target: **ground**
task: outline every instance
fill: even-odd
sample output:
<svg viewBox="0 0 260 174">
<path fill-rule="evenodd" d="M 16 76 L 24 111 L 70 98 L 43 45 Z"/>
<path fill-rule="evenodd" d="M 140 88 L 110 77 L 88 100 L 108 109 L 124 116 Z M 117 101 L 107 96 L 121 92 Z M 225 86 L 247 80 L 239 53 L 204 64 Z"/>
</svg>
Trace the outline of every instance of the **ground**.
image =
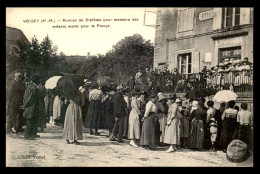
<svg viewBox="0 0 260 174">
<path fill-rule="evenodd" d="M 165 151 L 167 147 L 156 148 L 154 151 L 146 150 L 140 147 L 136 148 L 129 145 L 129 140 L 127 140 L 122 145 L 116 142 L 112 142 L 104 135 L 108 135 L 106 130 L 100 130 L 102 136 L 89 135 L 84 128 L 84 140 L 79 141 L 81 145 L 67 144 L 62 139 L 62 129 L 60 126 L 48 125 L 44 133 L 37 133 L 41 136 L 35 140 L 24 140 L 22 134 L 12 134 L 6 136 L 6 166 L 9 167 L 91 167 L 98 166 L 96 167 L 108 166 L 112 167 L 117 166 L 142 167 L 157 166 L 214 166 L 218 167 L 225 166 L 252 166 L 252 156 L 247 161 L 238 164 L 227 161 L 225 155 L 222 151 L 212 152 L 204 151 L 202 152 L 194 151 L 187 149 L 180 149 L 176 152 L 172 153 L 166 153 Z"/>
</svg>

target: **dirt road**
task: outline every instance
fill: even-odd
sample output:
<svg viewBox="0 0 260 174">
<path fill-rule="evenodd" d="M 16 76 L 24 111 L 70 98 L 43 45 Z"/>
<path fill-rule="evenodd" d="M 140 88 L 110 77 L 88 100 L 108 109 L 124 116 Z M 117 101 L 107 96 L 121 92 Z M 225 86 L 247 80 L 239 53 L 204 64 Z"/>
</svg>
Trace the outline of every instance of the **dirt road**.
<svg viewBox="0 0 260 174">
<path fill-rule="evenodd" d="M 142 148 L 135 148 L 129 145 L 129 141 L 126 140 L 122 145 L 116 142 L 112 142 L 106 137 L 107 131 L 105 130 L 100 130 L 102 136 L 89 135 L 84 128 L 84 140 L 80 141 L 81 145 L 67 144 L 62 139 L 62 128 L 59 126 L 47 125 L 47 128 L 44 133 L 39 133 L 40 137 L 36 140 L 24 140 L 21 134 L 6 135 L 6 167 L 73 167 L 114 166 L 146 167 L 153 166 L 153 167 L 158 166 L 252 166 L 252 157 L 245 162 L 237 164 L 228 162 L 226 159 L 225 155 L 222 151 L 214 152 L 200 152 L 187 149 L 181 149 L 173 153 L 165 153 L 166 147 L 160 147 L 153 151 L 146 150 Z"/>
</svg>

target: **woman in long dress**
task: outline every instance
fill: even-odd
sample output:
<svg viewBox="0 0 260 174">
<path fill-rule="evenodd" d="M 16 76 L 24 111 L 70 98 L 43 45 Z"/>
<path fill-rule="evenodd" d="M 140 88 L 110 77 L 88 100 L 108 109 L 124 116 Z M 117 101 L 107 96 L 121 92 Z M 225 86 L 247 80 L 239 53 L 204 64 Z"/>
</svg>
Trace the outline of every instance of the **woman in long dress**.
<svg viewBox="0 0 260 174">
<path fill-rule="evenodd" d="M 221 135 L 221 143 L 223 150 L 223 152 L 227 152 L 226 151 L 228 145 L 232 140 L 232 138 L 237 127 L 237 114 L 238 112 L 235 108 L 234 110 L 235 102 L 236 101 L 229 101 L 227 105 L 228 106 L 227 109 L 225 109 L 222 115 L 222 119 L 223 125 Z"/>
<path fill-rule="evenodd" d="M 51 125 L 52 124 L 58 125 L 57 124 L 60 118 L 61 114 L 61 104 L 62 104 L 60 99 L 59 92 L 56 90 L 54 90 L 54 94 L 56 94 L 54 98 L 53 107 L 53 112 L 52 117 L 50 121 L 51 121 Z"/>
<path fill-rule="evenodd" d="M 131 108 L 132 108 L 129 117 L 128 135 L 128 137 L 131 141 L 130 140 L 130 145 L 135 146 L 133 147 L 138 147 L 138 146 L 135 141 L 140 139 L 140 120 L 139 118 L 141 114 L 140 108 L 138 107 L 137 98 L 139 94 L 135 92 L 136 93 L 132 93 Z"/>
<path fill-rule="evenodd" d="M 168 150 L 165 152 L 173 152 L 177 150 L 177 146 L 180 145 L 180 121 L 181 115 L 179 111 L 179 106 L 181 105 L 181 101 L 178 97 L 175 102 L 173 98 L 169 98 L 171 99 L 168 99 L 169 111 L 168 110 L 167 125 L 165 131 L 164 142 L 165 144 L 169 144 L 170 146 Z"/>
<path fill-rule="evenodd" d="M 109 137 L 111 135 L 115 121 L 114 112 L 114 103 L 113 99 L 114 91 L 108 94 L 108 98 L 105 99 L 104 103 L 105 107 L 106 121 L 106 127 L 109 131 L 109 134 L 106 136 Z"/>
<path fill-rule="evenodd" d="M 151 147 L 155 146 L 155 126 L 157 110 L 156 105 L 157 95 L 154 94 L 150 96 L 150 101 L 146 104 L 145 113 L 143 119 L 142 131 L 141 132 L 140 145 L 144 147 L 146 149 L 151 149 Z"/>
<path fill-rule="evenodd" d="M 180 107 L 180 111 L 182 115 L 182 118 L 180 120 L 180 133 L 181 143 L 181 147 L 188 148 L 188 140 L 190 128 L 189 113 L 190 112 L 189 108 L 188 103 L 183 103 L 183 105 L 184 106 Z"/>
<path fill-rule="evenodd" d="M 247 110 L 248 106 L 247 103 L 242 103 L 241 106 L 241 111 L 238 112 L 237 117 L 237 121 L 239 124 L 238 128 L 236 130 L 234 135 L 232 139 L 238 139 L 246 143 L 249 148 L 252 148 L 252 135 L 253 119 L 252 114 L 251 112 Z"/>
<path fill-rule="evenodd" d="M 81 106 L 85 105 L 84 104 L 84 100 L 83 95 L 82 93 L 78 91 L 75 96 L 69 97 L 69 103 L 68 107 L 66 111 L 65 122 L 64 121 L 63 139 L 65 139 L 68 145 L 69 144 L 72 142 L 68 141 L 70 140 L 74 141 L 71 143 L 78 145 L 80 143 L 76 140 L 83 140 L 83 136 L 82 125 L 83 125 L 82 120 L 82 113 Z"/>
<path fill-rule="evenodd" d="M 167 104 L 167 99 L 163 94 L 159 94 L 161 95 L 158 95 L 158 101 L 156 105 L 158 109 L 158 120 L 159 122 L 161 135 L 160 136 L 160 143 L 163 143 L 164 139 L 165 131 L 167 120 L 168 107 Z"/>
<path fill-rule="evenodd" d="M 189 139 L 189 147 L 193 149 L 202 149 L 204 141 L 204 125 L 206 121 L 207 114 L 205 110 L 203 109 L 204 103 L 201 101 L 199 101 L 198 104 L 198 108 L 192 111 L 191 114 L 192 120 L 191 125 L 191 129 Z"/>
</svg>

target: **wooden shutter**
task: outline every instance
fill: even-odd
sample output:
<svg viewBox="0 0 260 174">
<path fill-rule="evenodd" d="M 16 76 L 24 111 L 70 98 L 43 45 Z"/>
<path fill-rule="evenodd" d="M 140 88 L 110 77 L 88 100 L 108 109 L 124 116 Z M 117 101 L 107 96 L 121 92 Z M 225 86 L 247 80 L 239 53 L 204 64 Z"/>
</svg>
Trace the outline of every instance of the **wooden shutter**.
<svg viewBox="0 0 260 174">
<path fill-rule="evenodd" d="M 250 24 L 250 8 L 240 8 L 240 25 Z"/>
<path fill-rule="evenodd" d="M 222 15 L 222 8 L 214 8 L 213 23 L 213 30 L 221 29 Z"/>
<path fill-rule="evenodd" d="M 198 73 L 200 70 L 199 65 L 200 67 L 200 52 L 195 52 L 194 55 L 195 56 L 191 58 L 192 64 L 192 71 L 193 69 L 192 73 Z"/>
<path fill-rule="evenodd" d="M 193 8 L 189 8 L 187 11 L 187 18 L 184 19 L 187 20 L 187 25 L 186 32 L 188 30 L 192 30 L 193 28 L 193 23 L 194 13 L 194 9 Z"/>
</svg>

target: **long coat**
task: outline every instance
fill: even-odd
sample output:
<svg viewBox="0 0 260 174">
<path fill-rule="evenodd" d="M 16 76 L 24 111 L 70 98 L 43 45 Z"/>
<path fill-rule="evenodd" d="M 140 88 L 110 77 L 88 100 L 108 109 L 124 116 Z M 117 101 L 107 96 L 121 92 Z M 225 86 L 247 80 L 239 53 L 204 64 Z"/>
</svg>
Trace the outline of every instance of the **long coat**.
<svg viewBox="0 0 260 174">
<path fill-rule="evenodd" d="M 37 86 L 39 93 L 39 114 L 38 123 L 38 127 L 41 127 L 46 128 L 46 113 L 45 106 L 44 97 L 46 96 L 47 92 L 46 87 L 45 89 L 44 85 L 39 85 Z"/>
<path fill-rule="evenodd" d="M 160 142 L 163 142 L 164 138 L 166 125 L 167 121 L 167 118 L 168 106 L 163 104 L 164 103 L 159 102 L 158 101 L 156 105 L 158 109 L 158 119 L 160 126 L 160 131 L 161 133 L 160 138 Z"/>
<path fill-rule="evenodd" d="M 23 116 L 27 119 L 29 119 L 38 118 L 39 106 L 39 92 L 37 87 L 33 83 L 29 83 L 26 88 L 24 97 L 23 102 L 25 109 Z"/>
<path fill-rule="evenodd" d="M 118 92 L 114 94 L 114 113 L 115 117 L 124 117 L 126 114 L 126 110 L 125 110 L 127 106 L 127 104 L 124 99 L 123 94 L 120 92 Z"/>
<path fill-rule="evenodd" d="M 7 96 L 8 105 L 7 108 L 7 113 L 14 111 L 17 112 L 20 110 L 20 106 L 23 105 L 23 97 L 25 90 L 25 84 L 21 82 L 18 82 L 14 80 L 10 83 L 10 85 Z"/>
</svg>

